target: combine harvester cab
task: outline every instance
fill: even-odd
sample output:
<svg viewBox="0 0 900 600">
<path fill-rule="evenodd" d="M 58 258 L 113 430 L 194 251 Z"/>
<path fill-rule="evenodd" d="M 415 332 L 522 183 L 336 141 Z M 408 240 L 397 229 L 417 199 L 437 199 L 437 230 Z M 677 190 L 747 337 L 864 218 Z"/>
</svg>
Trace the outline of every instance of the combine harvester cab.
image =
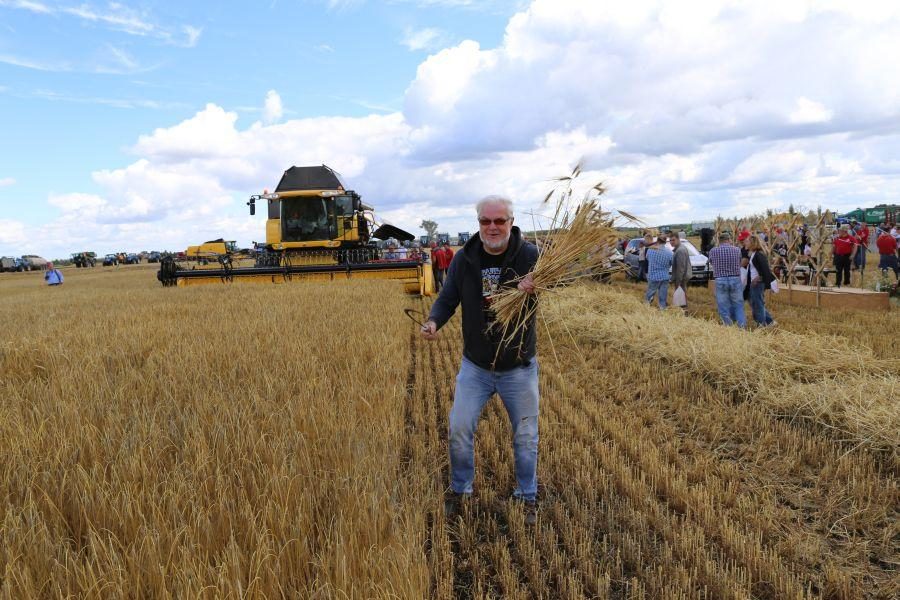
<svg viewBox="0 0 900 600">
<path fill-rule="evenodd" d="M 233 283 L 280 283 L 350 279 L 391 279 L 400 281 L 408 293 L 432 296 L 434 289 L 432 271 L 425 252 L 409 252 L 385 253 L 375 245 L 375 239 L 411 242 L 416 238 L 411 234 L 388 224 L 376 228 L 372 208 L 363 203 L 358 193 L 345 189 L 335 171 L 323 165 L 315 167 L 292 167 L 285 172 L 274 193 L 251 196 L 248 202 L 251 216 L 255 214 L 257 202 L 266 204 L 267 214 L 265 244 L 257 244 L 254 251 L 240 252 L 232 246 L 215 253 L 206 252 L 213 242 L 194 248 L 194 260 L 202 256 L 213 265 L 180 262 L 169 256 L 161 262 L 158 278 L 164 286 Z"/>
</svg>

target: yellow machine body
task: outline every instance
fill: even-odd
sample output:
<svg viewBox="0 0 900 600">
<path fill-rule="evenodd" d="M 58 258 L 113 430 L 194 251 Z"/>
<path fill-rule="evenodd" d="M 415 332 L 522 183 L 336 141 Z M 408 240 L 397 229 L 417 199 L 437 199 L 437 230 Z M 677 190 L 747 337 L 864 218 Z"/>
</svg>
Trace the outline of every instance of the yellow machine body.
<svg viewBox="0 0 900 600">
<path fill-rule="evenodd" d="M 190 247 L 185 252 L 187 260 L 200 264 L 187 268 L 171 261 L 160 266 L 159 278 L 163 285 L 185 286 L 224 283 L 281 283 L 354 279 L 397 279 L 408 293 L 431 295 L 435 292 L 431 265 L 422 254 L 412 253 L 408 258 L 390 258 L 394 253 L 384 254 L 370 239 L 376 236 L 385 241 L 389 236 L 412 241 L 413 235 L 389 225 L 383 225 L 376 232 L 372 208 L 363 204 L 358 193 L 345 189 L 334 171 L 323 165 L 316 167 L 292 167 L 286 171 L 274 193 L 251 196 L 249 203 L 251 215 L 255 214 L 255 202 L 266 203 L 265 244 L 257 244 L 256 253 L 246 254 L 237 251 L 234 244 L 221 239 Z"/>
<path fill-rule="evenodd" d="M 425 263 L 421 265 L 401 268 L 392 268 L 389 263 L 385 263 L 385 269 L 371 269 L 364 271 L 349 269 L 315 273 L 292 273 L 287 275 L 279 273 L 233 273 L 229 275 L 214 274 L 213 270 L 193 270 L 190 277 L 178 277 L 176 286 L 181 287 L 199 285 L 214 285 L 247 283 L 254 284 L 282 284 L 310 282 L 328 282 L 353 279 L 386 279 L 399 281 L 407 293 L 428 296 L 434 295 L 434 281 L 431 263 Z"/>
<path fill-rule="evenodd" d="M 221 256 L 227 255 L 236 251 L 236 241 L 213 240 L 196 246 L 189 246 L 185 252 L 186 257 L 190 260 L 214 260 Z"/>
</svg>

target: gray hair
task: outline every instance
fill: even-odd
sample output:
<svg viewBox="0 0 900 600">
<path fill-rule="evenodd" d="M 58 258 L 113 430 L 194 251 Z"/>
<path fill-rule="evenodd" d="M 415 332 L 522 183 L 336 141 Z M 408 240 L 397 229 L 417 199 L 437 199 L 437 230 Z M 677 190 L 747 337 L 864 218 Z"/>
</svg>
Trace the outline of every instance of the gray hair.
<svg viewBox="0 0 900 600">
<path fill-rule="evenodd" d="M 513 203 L 509 198 L 499 195 L 490 195 L 481 199 L 476 205 L 476 213 L 478 218 L 480 218 L 484 207 L 489 204 L 502 204 L 506 209 L 507 217 L 511 219 L 514 218 Z"/>
<path fill-rule="evenodd" d="M 722 232 L 718 237 L 719 241 L 722 242 L 726 241 L 730 241 L 732 238 L 731 234 L 727 232 Z"/>
</svg>

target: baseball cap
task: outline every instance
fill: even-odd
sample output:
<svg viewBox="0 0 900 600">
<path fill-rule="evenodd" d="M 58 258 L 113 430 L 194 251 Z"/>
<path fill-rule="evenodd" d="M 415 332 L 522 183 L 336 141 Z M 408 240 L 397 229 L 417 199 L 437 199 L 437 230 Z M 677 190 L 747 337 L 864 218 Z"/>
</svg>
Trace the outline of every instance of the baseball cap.
<svg viewBox="0 0 900 600">
<path fill-rule="evenodd" d="M 750 237 L 750 232 L 746 230 L 744 230 L 739 233 L 737 237 L 738 241 L 743 241 Z"/>
</svg>

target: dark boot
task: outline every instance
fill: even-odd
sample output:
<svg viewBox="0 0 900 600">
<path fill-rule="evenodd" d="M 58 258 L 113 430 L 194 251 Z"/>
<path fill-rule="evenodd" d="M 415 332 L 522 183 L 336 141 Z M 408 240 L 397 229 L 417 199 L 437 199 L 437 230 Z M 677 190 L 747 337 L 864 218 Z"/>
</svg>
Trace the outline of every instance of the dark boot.
<svg viewBox="0 0 900 600">
<path fill-rule="evenodd" d="M 536 500 L 527 500 L 517 496 L 512 496 L 511 501 L 521 505 L 523 512 L 525 525 L 532 526 L 537 522 L 537 504 Z"/>
<path fill-rule="evenodd" d="M 452 519 L 463 512 L 468 505 L 471 498 L 471 494 L 460 494 L 450 491 L 445 499 L 444 510 L 445 508 L 445 515 L 448 519 Z"/>
</svg>

